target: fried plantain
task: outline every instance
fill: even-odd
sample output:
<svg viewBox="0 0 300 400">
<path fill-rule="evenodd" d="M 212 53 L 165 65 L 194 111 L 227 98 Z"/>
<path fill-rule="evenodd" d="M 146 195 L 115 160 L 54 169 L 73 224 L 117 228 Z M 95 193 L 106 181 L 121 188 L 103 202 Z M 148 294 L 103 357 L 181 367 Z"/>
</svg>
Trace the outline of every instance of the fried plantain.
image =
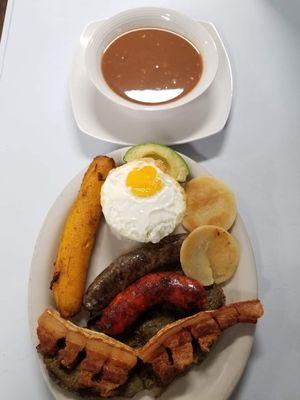
<svg viewBox="0 0 300 400">
<path fill-rule="evenodd" d="M 101 188 L 110 170 L 115 167 L 114 159 L 104 156 L 98 156 L 93 160 L 85 174 L 78 194 L 67 217 L 60 241 L 58 252 L 55 263 L 55 269 L 51 285 L 56 306 L 63 317 L 68 318 L 75 315 L 80 311 L 84 292 L 87 272 L 89 262 L 101 216 L 100 193 Z"/>
</svg>

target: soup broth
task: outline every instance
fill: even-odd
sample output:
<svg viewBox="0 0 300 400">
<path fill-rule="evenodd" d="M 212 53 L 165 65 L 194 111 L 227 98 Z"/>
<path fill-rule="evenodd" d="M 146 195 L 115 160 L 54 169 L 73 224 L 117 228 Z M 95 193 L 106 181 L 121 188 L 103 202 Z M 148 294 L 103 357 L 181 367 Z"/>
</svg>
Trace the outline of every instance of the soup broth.
<svg viewBox="0 0 300 400">
<path fill-rule="evenodd" d="M 101 66 L 103 75 L 110 88 L 124 99 L 137 103 L 148 105 L 157 105 L 177 100 L 191 91 L 200 80 L 203 69 L 203 64 L 201 55 L 191 42 L 179 35 L 170 31 L 159 29 L 140 29 L 125 33 L 117 38 L 108 45 L 101 58 Z"/>
</svg>

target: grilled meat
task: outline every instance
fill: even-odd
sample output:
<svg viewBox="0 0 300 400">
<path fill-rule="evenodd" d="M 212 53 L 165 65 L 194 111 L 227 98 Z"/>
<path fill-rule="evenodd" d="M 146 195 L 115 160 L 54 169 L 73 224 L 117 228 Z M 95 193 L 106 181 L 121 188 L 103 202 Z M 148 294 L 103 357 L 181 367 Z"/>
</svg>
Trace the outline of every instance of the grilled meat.
<svg viewBox="0 0 300 400">
<path fill-rule="evenodd" d="M 39 319 L 38 328 L 38 336 L 40 341 L 39 350 L 43 355 L 45 363 L 51 375 L 64 388 L 84 394 L 94 395 L 98 397 L 108 397 L 121 394 L 131 396 L 144 388 L 151 388 L 159 382 L 162 387 L 168 384 L 180 373 L 184 372 L 197 358 L 197 353 L 207 354 L 222 331 L 239 322 L 245 322 L 256 323 L 258 318 L 263 315 L 263 308 L 259 300 L 252 300 L 228 305 L 216 310 L 200 312 L 194 315 L 169 324 L 162 329 L 155 335 L 142 347 L 134 349 L 122 343 L 103 334 L 78 327 L 60 317 L 56 311 L 45 311 Z M 196 342 L 198 347 L 193 347 Z"/>
<path fill-rule="evenodd" d="M 263 315 L 263 307 L 259 300 L 253 300 L 237 303 L 229 304 L 217 310 L 200 312 L 192 316 L 177 321 L 168 325 L 151 338 L 145 346 L 138 350 L 138 356 L 146 363 L 151 364 L 153 370 L 159 378 L 162 385 L 166 385 L 172 381 L 176 375 L 183 372 L 193 361 L 193 354 L 192 337 L 196 340 L 202 353 L 208 353 L 212 345 L 215 343 L 222 331 L 240 322 L 256 323 L 258 318 Z"/>
<path fill-rule="evenodd" d="M 111 303 L 105 310 L 99 322 L 99 327 L 101 331 L 113 336 L 119 334 L 128 329 L 135 320 L 146 310 L 155 304 L 163 303 L 167 302 L 175 305 L 186 311 L 197 310 L 202 310 L 206 300 L 206 292 L 202 285 L 197 281 L 180 274 L 173 272 L 161 272 L 157 273 L 151 273 L 144 276 L 129 286 L 115 297 Z"/>
<path fill-rule="evenodd" d="M 170 235 L 156 244 L 149 243 L 144 245 L 139 248 L 119 257 L 110 264 L 104 271 L 100 273 L 89 287 L 86 292 L 83 303 L 86 309 L 93 313 L 97 312 L 105 308 L 112 300 L 116 295 L 136 280 L 148 273 L 158 269 L 164 269 L 175 264 L 179 264 L 180 260 L 180 249 L 183 241 L 187 235 L 185 234 Z"/>
<path fill-rule="evenodd" d="M 37 335 L 39 339 L 39 350 L 47 356 L 55 356 L 57 361 L 64 371 L 76 371 L 76 377 L 73 383 L 74 390 L 78 391 L 86 389 L 97 393 L 102 397 L 108 397 L 113 395 L 117 392 L 118 388 L 126 382 L 130 371 L 135 365 L 137 361 L 137 357 L 134 350 L 128 346 L 103 334 L 91 331 L 87 329 L 81 328 L 60 317 L 58 312 L 47 310 L 40 317 L 38 321 Z M 57 374 L 56 378 L 61 379 Z"/>
</svg>

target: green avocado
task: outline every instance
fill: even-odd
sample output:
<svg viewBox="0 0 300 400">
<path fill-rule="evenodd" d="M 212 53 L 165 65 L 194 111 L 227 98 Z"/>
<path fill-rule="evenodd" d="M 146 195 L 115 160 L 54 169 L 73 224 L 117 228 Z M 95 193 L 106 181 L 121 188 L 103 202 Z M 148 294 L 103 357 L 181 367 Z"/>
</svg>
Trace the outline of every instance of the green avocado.
<svg viewBox="0 0 300 400">
<path fill-rule="evenodd" d="M 167 173 L 179 182 L 185 182 L 190 172 L 187 164 L 183 158 L 176 152 L 170 148 L 166 146 L 160 144 L 154 143 L 147 143 L 145 144 L 141 144 L 131 147 L 126 153 L 123 158 L 124 161 L 127 162 L 142 158 L 151 158 L 157 160 L 161 160 L 163 163 Z"/>
</svg>

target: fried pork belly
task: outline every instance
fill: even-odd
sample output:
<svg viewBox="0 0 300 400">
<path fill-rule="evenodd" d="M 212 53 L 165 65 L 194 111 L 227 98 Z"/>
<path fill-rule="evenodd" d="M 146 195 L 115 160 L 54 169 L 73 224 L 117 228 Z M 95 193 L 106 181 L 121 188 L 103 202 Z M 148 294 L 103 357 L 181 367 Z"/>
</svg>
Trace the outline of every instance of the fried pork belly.
<svg viewBox="0 0 300 400">
<path fill-rule="evenodd" d="M 135 365 L 137 361 L 137 357 L 133 349 L 126 345 L 103 334 L 79 327 L 60 317 L 59 313 L 55 311 L 47 310 L 39 317 L 38 323 L 37 334 L 40 342 L 39 349 L 45 356 L 55 356 L 58 360 L 61 367 L 66 370 L 78 372 L 76 381 L 72 388 L 78 391 L 85 389 L 92 391 L 102 397 L 108 397 L 114 395 L 118 388 L 126 382 L 129 373 Z"/>
<path fill-rule="evenodd" d="M 226 305 L 216 310 L 200 312 L 194 315 L 169 324 L 160 330 L 142 347 L 134 349 L 104 334 L 79 327 L 64 319 L 55 311 L 46 310 L 39 318 L 37 332 L 40 343 L 39 350 L 43 355 L 45 363 L 50 373 L 58 382 L 62 386 L 70 390 L 95 395 L 99 397 L 110 397 L 120 393 L 120 390 L 127 381 L 130 373 L 139 359 L 146 367 L 151 366 L 160 386 L 164 386 L 168 384 L 179 374 L 185 371 L 194 361 L 195 355 L 198 350 L 203 354 L 208 353 L 222 331 L 238 323 L 256 323 L 258 318 L 263 315 L 263 307 L 259 300 L 254 300 Z"/>
<path fill-rule="evenodd" d="M 160 380 L 162 385 L 166 385 L 172 381 L 177 375 L 185 370 L 193 361 L 193 352 L 192 339 L 194 338 L 203 353 L 208 353 L 218 338 L 222 331 L 240 322 L 247 323 L 256 323 L 258 318 L 263 315 L 263 307 L 259 300 L 253 300 L 237 303 L 229 304 L 217 310 L 200 312 L 190 317 L 182 319 L 168 325 L 151 338 L 145 346 L 137 350 L 138 357 L 145 363 L 151 364 L 153 370 Z"/>
</svg>

